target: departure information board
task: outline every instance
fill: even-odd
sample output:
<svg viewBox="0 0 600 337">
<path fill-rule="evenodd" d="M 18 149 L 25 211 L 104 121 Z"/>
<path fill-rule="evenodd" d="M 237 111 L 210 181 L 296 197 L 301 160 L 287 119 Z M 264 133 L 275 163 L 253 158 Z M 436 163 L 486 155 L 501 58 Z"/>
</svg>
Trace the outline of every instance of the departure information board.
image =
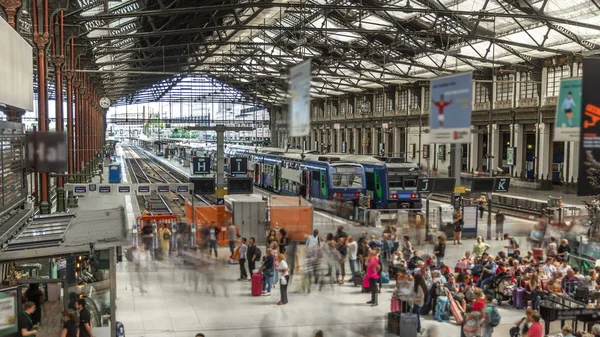
<svg viewBox="0 0 600 337">
<path fill-rule="evenodd" d="M 19 123 L 9 122 L 0 122 L 0 215 L 13 208 L 25 200 L 26 196 L 24 180 L 25 159 L 24 152 L 25 135 L 23 125 Z"/>
</svg>

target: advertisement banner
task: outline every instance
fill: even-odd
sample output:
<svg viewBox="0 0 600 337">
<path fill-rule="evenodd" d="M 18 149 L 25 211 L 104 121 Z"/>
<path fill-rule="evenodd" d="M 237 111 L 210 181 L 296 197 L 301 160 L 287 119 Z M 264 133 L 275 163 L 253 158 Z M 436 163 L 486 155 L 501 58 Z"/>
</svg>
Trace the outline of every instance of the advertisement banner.
<svg viewBox="0 0 600 337">
<path fill-rule="evenodd" d="M 0 336 L 9 336 L 18 333 L 17 326 L 18 312 L 16 291 L 12 291 L 0 292 Z"/>
<path fill-rule="evenodd" d="M 450 143 L 470 143 L 471 125 L 472 97 L 472 72 L 467 72 L 438 78 L 431 80 L 430 85 L 431 100 L 429 122 L 430 130 L 429 143 L 445 144 Z"/>
<path fill-rule="evenodd" d="M 555 126 L 554 141 L 579 141 L 580 137 L 582 102 L 582 78 L 568 78 L 561 80 L 558 100 L 556 108 Z"/>
<path fill-rule="evenodd" d="M 311 76 L 311 61 L 310 59 L 295 66 L 290 69 L 290 96 L 291 94 L 288 118 L 289 136 L 293 137 L 306 136 L 310 135 L 310 92 L 311 86 L 310 82 Z"/>
<path fill-rule="evenodd" d="M 600 83 L 600 59 L 593 59 L 585 58 L 583 61 L 583 66 L 585 70 L 582 82 L 582 107 L 583 115 L 581 123 L 580 141 L 579 160 L 580 160 L 577 189 L 578 196 L 587 196 L 600 194 L 600 96 L 597 92 L 597 83 Z"/>
</svg>

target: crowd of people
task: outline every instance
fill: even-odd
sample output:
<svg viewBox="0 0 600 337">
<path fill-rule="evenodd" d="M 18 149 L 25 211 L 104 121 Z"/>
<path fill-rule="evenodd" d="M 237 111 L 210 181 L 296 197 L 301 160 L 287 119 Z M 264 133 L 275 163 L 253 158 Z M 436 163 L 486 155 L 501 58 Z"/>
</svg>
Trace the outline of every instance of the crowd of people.
<svg viewBox="0 0 600 337">
<path fill-rule="evenodd" d="M 569 253 L 569 241 L 551 237 L 544 248 L 535 248 L 522 254 L 518 242 L 510 234 L 504 233 L 503 224 L 506 217 L 498 212 L 495 223 L 502 225 L 496 230 L 496 240 L 506 240 L 503 249 L 492 255 L 488 244 L 479 236 L 471 249 L 457 261 L 447 261 L 446 256 L 446 238 L 444 234 L 437 238 L 432 254 L 422 254 L 412 244 L 409 236 L 400 235 L 395 227 L 387 226 L 379 237 L 362 233 L 357 239 L 345 233 L 343 226 L 339 226 L 336 232 L 321 235 L 317 229 L 306 239 L 300 289 L 307 294 L 314 288 L 320 290 L 351 282 L 370 295 L 367 305 L 378 306 L 383 284 L 392 283 L 393 301 L 397 301 L 395 310 L 414 314 L 417 319 L 417 331 L 422 332 L 421 315 L 432 315 L 437 321 L 448 321 L 452 315 L 461 324 L 463 336 L 491 336 L 501 319 L 495 303 L 504 301 L 519 309 L 529 308 L 528 315 L 519 325 L 519 331 L 527 330 L 527 337 L 542 337 L 543 330 L 538 328 L 540 316 L 537 311 L 545 298 L 552 296 L 569 296 L 600 309 L 600 267 L 590 271 L 585 277 L 578 268 L 570 266 L 567 260 Z M 272 229 L 264 238 L 265 246 L 258 246 L 254 237 L 247 238 L 238 236 L 234 225 L 228 231 L 230 256 L 229 263 L 239 263 L 239 281 L 250 281 L 260 278 L 261 296 L 270 296 L 274 288 L 279 290 L 278 306 L 288 304 L 288 288 L 297 264 L 296 243 L 288 239 L 285 229 Z M 208 266 L 211 258 L 218 259 L 216 238 L 220 227 L 206 226 L 197 245 Z M 457 210 L 453 217 L 454 233 L 453 244 L 461 244 L 462 215 Z M 170 238 L 171 232 L 166 228 L 159 231 L 159 236 Z M 177 253 L 185 258 L 184 245 L 179 244 Z M 159 247 L 168 250 L 163 240 Z M 562 333 L 567 332 L 570 327 L 566 326 Z M 288 250 L 293 245 L 293 254 Z M 198 266 L 197 261 L 190 264 Z"/>
</svg>

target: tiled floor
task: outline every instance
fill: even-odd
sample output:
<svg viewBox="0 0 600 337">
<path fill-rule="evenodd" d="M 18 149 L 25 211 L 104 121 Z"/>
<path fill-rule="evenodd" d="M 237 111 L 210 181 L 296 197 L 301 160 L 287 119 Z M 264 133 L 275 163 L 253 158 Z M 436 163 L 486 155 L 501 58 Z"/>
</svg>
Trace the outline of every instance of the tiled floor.
<svg viewBox="0 0 600 337">
<path fill-rule="evenodd" d="M 224 336 L 312 336 L 318 328 L 327 332 L 326 336 L 384 336 L 385 315 L 389 310 L 389 301 L 392 285 L 385 286 L 380 298 L 380 306 L 373 308 L 367 305 L 370 295 L 360 293 L 360 289 L 348 284 L 331 288 L 326 287 L 320 292 L 314 288 L 310 296 L 299 291 L 299 275 L 290 286 L 289 305 L 277 306 L 280 290 L 274 289 L 271 297 L 250 297 L 250 282 L 238 282 L 239 270 L 237 265 L 217 264 L 215 274 L 216 295 L 206 293 L 205 274 L 185 269 L 176 257 L 167 261 L 153 262 L 142 261 L 141 270 L 137 271 L 135 264 L 126 261 L 118 265 L 117 284 L 117 320 L 125 324 L 128 337 L 175 337 L 194 336 L 198 332 L 203 332 L 209 337 Z M 493 336 L 508 336 L 508 330 L 524 313 L 505 305 L 499 308 L 503 321 Z M 423 327 L 438 330 L 438 336 L 459 336 L 459 328 L 450 322 L 442 323 L 436 322 L 429 316 L 423 318 Z M 448 245 L 446 261 L 454 261 L 467 250 L 472 242 L 466 242 L 461 246 Z M 502 249 L 504 241 L 491 241 L 492 253 Z M 425 253 L 431 253 L 432 245 L 419 248 Z M 200 285 L 196 293 L 193 282 L 197 276 Z M 520 239 L 522 248 L 527 245 L 524 239 Z M 228 253 L 222 250 L 222 256 Z"/>
</svg>

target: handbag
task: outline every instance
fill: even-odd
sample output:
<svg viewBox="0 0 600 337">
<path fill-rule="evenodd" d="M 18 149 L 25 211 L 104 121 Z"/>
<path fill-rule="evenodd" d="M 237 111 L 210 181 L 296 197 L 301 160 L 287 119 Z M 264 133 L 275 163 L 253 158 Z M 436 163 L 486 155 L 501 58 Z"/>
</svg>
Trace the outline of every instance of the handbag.
<svg viewBox="0 0 600 337">
<path fill-rule="evenodd" d="M 285 276 L 281 276 L 280 279 L 280 285 L 287 285 L 287 278 Z"/>
<path fill-rule="evenodd" d="M 163 235 L 163 239 L 166 240 L 170 240 L 171 238 L 171 234 L 169 234 L 165 232 Z"/>
</svg>

